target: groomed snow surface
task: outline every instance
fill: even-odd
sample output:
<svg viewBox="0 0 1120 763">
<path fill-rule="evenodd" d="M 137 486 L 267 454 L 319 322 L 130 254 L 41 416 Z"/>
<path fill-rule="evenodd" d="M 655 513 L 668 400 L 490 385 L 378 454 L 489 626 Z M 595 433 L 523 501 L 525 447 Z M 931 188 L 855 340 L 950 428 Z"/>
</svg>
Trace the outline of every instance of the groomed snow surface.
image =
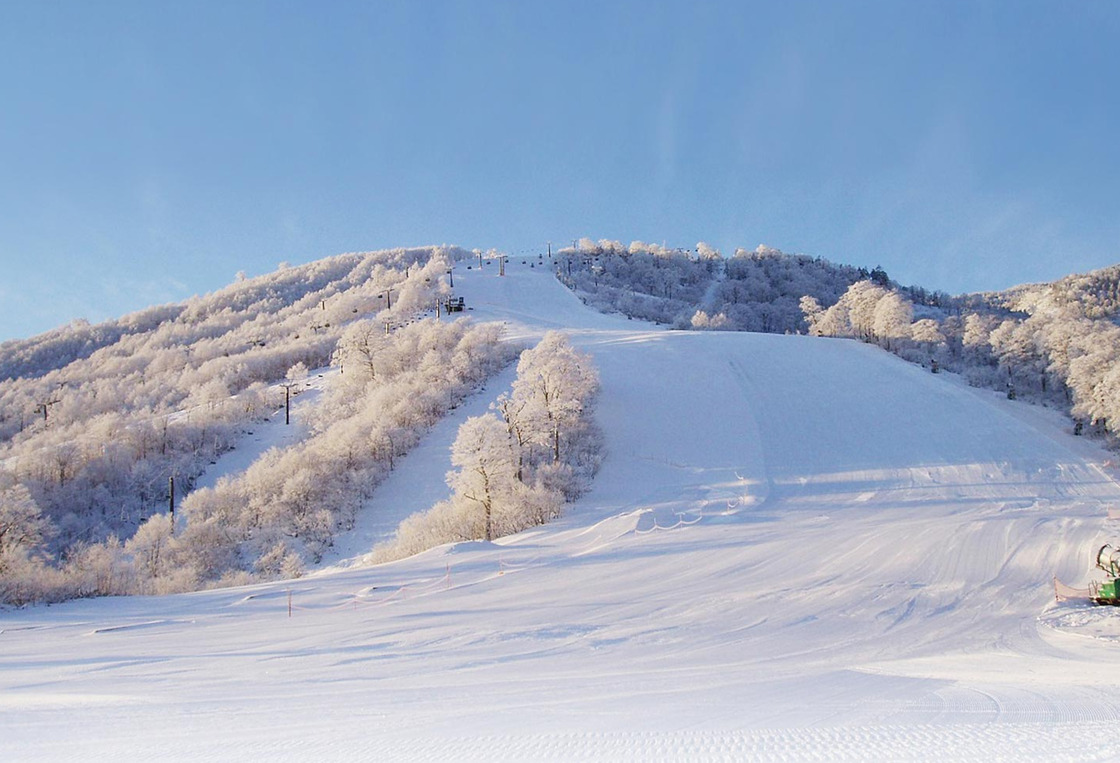
<svg viewBox="0 0 1120 763">
<path fill-rule="evenodd" d="M 1052 574 L 1074 585 L 1088 580 L 1090 550 L 1120 534 L 1107 512 L 1120 501 L 1104 452 L 1067 432 L 1069 423 L 1049 412 L 971 388 L 855 342 L 791 336 L 666 331 L 588 310 L 544 269 L 516 262 L 499 279 L 494 266 L 456 269 L 455 282 L 475 319 L 504 320 L 510 336 L 527 342 L 556 327 L 594 356 L 603 379 L 599 413 L 609 452 L 592 491 L 559 522 L 493 543 L 464 543 L 384 566 L 363 566 L 360 558 L 402 518 L 444 495 L 449 446 L 461 419 L 483 412 L 513 376 L 495 380 L 399 464 L 325 568 L 297 581 L 168 597 L 94 600 L 0 612 L 0 758 L 7 760 L 692 760 L 1120 760 L 1120 610 L 1053 601 Z"/>
</svg>

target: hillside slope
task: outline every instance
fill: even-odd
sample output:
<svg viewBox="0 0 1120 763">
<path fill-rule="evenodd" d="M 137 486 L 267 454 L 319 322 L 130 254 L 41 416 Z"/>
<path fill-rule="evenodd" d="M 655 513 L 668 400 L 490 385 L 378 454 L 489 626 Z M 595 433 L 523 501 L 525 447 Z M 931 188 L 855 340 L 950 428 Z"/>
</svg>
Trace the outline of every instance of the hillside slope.
<svg viewBox="0 0 1120 763">
<path fill-rule="evenodd" d="M 1107 507 L 1120 502 L 1120 489 L 1101 466 L 1106 454 L 1064 432 L 1061 417 L 976 390 L 853 341 L 755 334 L 671 332 L 590 311 L 546 272 L 511 263 L 508 276 L 456 270 L 456 285 L 477 319 L 506 320 L 509 337 L 529 339 L 560 327 L 599 364 L 603 390 L 599 409 L 609 454 L 591 492 L 562 521 L 491 544 L 464 543 L 384 566 L 328 570 L 294 582 L 169 597 L 84 601 L 5 613 L 0 630 L 0 747 L 9 759 L 108 758 L 122 751 L 167 759 L 649 759 L 869 759 L 1115 758 L 1120 634 L 1114 613 L 1052 603 L 1051 573 L 1078 582 L 1091 544 L 1108 540 Z M 399 502 L 402 516 L 443 478 L 454 427 L 441 425 L 374 496 Z M 371 522 L 361 544 L 339 543 L 358 555 L 380 530 Z M 456 412 L 460 419 L 486 407 L 480 397 Z"/>
</svg>

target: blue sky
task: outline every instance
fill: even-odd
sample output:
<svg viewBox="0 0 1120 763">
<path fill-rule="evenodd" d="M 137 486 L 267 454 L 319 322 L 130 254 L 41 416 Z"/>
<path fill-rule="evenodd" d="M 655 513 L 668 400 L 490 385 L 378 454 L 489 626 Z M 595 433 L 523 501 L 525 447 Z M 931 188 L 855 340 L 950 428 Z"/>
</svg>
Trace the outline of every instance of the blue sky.
<svg viewBox="0 0 1120 763">
<path fill-rule="evenodd" d="M 95 321 L 222 287 L 241 269 L 252 275 L 342 252 L 434 243 L 519 251 L 585 236 L 689 246 L 704 240 L 726 253 L 763 244 L 858 265 L 882 265 L 895 280 L 955 292 L 1000 288 L 1120 262 L 1120 5 L 1108 2 L 551 2 L 69 2 L 0 0 L 0 339 L 28 336 L 80 316 Z"/>
</svg>

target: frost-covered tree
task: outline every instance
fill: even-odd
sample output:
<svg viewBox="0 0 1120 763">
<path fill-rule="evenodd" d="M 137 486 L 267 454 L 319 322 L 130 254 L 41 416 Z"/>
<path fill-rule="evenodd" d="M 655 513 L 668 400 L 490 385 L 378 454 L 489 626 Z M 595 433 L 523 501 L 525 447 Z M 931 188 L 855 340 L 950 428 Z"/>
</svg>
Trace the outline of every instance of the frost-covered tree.
<svg viewBox="0 0 1120 763">
<path fill-rule="evenodd" d="M 173 560 L 174 541 L 173 534 L 173 522 L 168 514 L 155 514 L 139 527 L 137 531 L 124 545 L 123 552 L 131 558 L 134 574 L 139 580 L 144 581 L 148 590 L 155 592 L 155 581 L 176 569 Z"/>
<path fill-rule="evenodd" d="M 915 342 L 931 345 L 938 345 L 944 343 L 946 339 L 940 328 L 939 323 L 934 319 L 926 318 L 914 322 L 911 326 L 911 335 Z"/>
<path fill-rule="evenodd" d="M 343 334 L 339 344 L 340 358 L 344 374 L 348 372 L 353 379 L 357 375 L 366 380 L 375 378 L 377 374 L 376 359 L 383 350 L 385 333 L 374 321 L 364 320 L 353 323 Z"/>
<path fill-rule="evenodd" d="M 51 534 L 50 522 L 43 516 L 39 507 L 26 487 L 13 481 L 10 476 L 6 476 L 0 473 L 0 576 L 8 571 L 16 562 L 40 551 L 45 541 Z"/>
<path fill-rule="evenodd" d="M 534 349 L 523 351 L 511 393 L 501 395 L 492 407 L 497 412 L 470 418 L 461 426 L 452 450 L 453 469 L 446 478 L 453 494 L 430 509 L 401 523 L 394 541 L 374 553 L 382 561 L 409 555 L 440 544 L 475 539 L 492 539 L 549 521 L 558 516 L 565 501 L 579 495 L 598 466 L 601 444 L 593 419 L 593 406 L 599 379 L 589 357 L 575 350 L 564 335 L 550 331 Z"/>
<path fill-rule="evenodd" d="M 809 296 L 803 297 L 800 304 L 810 328 L 810 333 L 819 336 L 851 337 L 878 343 L 888 349 L 903 350 L 906 346 L 905 341 L 912 336 L 911 322 L 913 315 L 913 306 L 900 294 L 868 280 L 853 283 L 836 303 L 824 310 L 817 300 Z"/>
<path fill-rule="evenodd" d="M 881 297 L 875 307 L 872 328 L 874 336 L 883 341 L 886 348 L 890 350 L 892 341 L 896 343 L 911 336 L 911 323 L 913 316 L 913 306 L 897 292 L 889 292 Z"/>
<path fill-rule="evenodd" d="M 585 407 L 598 391 L 598 376 L 589 357 L 575 350 L 561 332 L 548 332 L 534 349 L 524 352 L 518 365 L 518 376 L 513 386 L 513 396 L 526 400 L 527 418 L 534 433 L 529 441 L 550 448 L 553 462 L 560 462 L 563 433 L 572 430 L 581 418 Z"/>
<path fill-rule="evenodd" d="M 693 316 L 690 321 L 691 327 L 698 330 L 720 330 L 729 328 L 730 322 L 725 314 L 721 313 L 710 315 L 706 312 L 702 310 L 698 310 Z"/>
<path fill-rule="evenodd" d="M 495 507 L 512 499 L 516 482 L 516 467 L 512 456 L 507 429 L 493 413 L 468 419 L 460 428 L 451 452 L 451 463 L 458 469 L 448 474 L 448 483 L 457 495 L 477 505 L 483 517 L 483 540 L 493 540 L 493 518 Z"/>
</svg>

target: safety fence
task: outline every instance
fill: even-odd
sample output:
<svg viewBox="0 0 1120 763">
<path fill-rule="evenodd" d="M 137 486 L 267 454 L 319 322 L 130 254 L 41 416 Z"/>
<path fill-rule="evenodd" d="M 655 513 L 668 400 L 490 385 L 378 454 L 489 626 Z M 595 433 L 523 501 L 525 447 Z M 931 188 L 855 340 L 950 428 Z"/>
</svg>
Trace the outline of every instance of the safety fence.
<svg viewBox="0 0 1120 763">
<path fill-rule="evenodd" d="M 511 563 L 502 558 L 499 558 L 499 575 L 518 572 L 538 567 L 543 566 L 540 555 L 539 554 L 530 559 Z"/>
<path fill-rule="evenodd" d="M 683 513 L 677 513 L 678 520 L 675 524 L 666 527 L 660 526 L 655 516 L 653 526 L 645 530 L 635 529 L 634 532 L 637 535 L 643 535 L 661 531 L 673 530 L 699 523 L 702 519 L 701 516 L 689 521 L 685 521 Z"/>
<path fill-rule="evenodd" d="M 1065 584 L 1054 577 L 1055 599 L 1059 602 L 1071 600 L 1093 600 L 1100 596 L 1101 588 L 1101 583 L 1096 581 L 1091 581 L 1087 587 L 1083 588 L 1076 588 Z"/>
</svg>

